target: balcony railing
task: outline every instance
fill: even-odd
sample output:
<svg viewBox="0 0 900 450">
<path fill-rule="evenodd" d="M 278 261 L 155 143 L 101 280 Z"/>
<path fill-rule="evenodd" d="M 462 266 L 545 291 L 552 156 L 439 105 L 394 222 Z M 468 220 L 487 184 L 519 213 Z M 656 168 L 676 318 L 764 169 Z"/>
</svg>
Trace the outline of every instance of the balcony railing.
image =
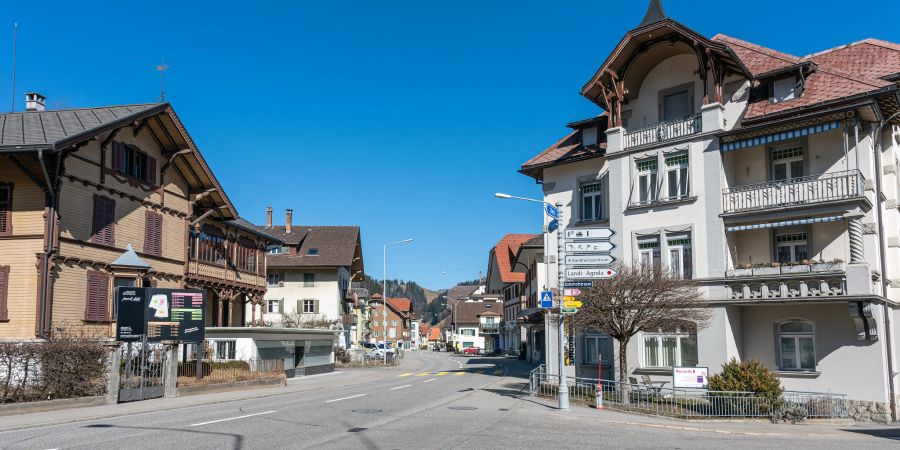
<svg viewBox="0 0 900 450">
<path fill-rule="evenodd" d="M 341 321 L 343 325 L 357 325 L 357 318 L 356 314 L 348 313 L 346 314 L 342 314 L 341 317 Z"/>
<path fill-rule="evenodd" d="M 623 142 L 624 148 L 631 148 L 670 140 L 698 133 L 702 131 L 702 119 L 700 113 L 682 118 L 666 121 L 643 127 L 625 131 Z"/>
<path fill-rule="evenodd" d="M 500 330 L 500 323 L 493 323 L 489 324 L 480 324 L 480 334 L 499 334 Z"/>
<path fill-rule="evenodd" d="M 832 273 L 781 274 L 767 279 L 762 278 L 756 279 L 737 280 L 726 284 L 726 300 L 777 300 L 830 297 L 842 297 L 847 295 L 847 283 L 846 274 L 842 272 Z"/>
<path fill-rule="evenodd" d="M 865 180 L 861 173 L 857 170 L 835 172 L 756 184 L 723 189 L 723 213 L 733 213 L 760 210 L 779 207 L 815 204 L 840 200 L 863 197 Z"/>
</svg>

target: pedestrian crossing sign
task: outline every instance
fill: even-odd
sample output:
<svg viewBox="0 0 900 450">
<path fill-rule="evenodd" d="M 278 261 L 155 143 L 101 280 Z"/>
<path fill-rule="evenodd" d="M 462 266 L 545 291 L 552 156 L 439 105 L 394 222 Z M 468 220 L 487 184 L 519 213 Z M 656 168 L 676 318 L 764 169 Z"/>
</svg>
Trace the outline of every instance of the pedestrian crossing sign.
<svg viewBox="0 0 900 450">
<path fill-rule="evenodd" d="M 541 291 L 540 300 L 540 304 L 541 308 L 552 308 L 552 299 L 553 301 L 552 291 Z"/>
</svg>

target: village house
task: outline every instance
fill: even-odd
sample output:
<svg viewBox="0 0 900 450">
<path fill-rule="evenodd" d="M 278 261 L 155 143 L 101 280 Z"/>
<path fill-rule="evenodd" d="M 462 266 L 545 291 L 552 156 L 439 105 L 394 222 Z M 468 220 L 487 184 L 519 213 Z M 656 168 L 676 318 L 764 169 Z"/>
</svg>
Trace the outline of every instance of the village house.
<svg viewBox="0 0 900 450">
<path fill-rule="evenodd" d="M 485 354 L 490 354 L 499 349 L 499 332 L 500 320 L 502 316 L 503 302 L 498 295 L 480 294 L 457 300 L 448 306 L 450 310 L 449 320 L 450 334 L 447 344 L 458 351 L 473 347 L 483 350 Z"/>
<path fill-rule="evenodd" d="M 369 304 L 371 323 L 371 338 L 374 343 L 386 342 L 394 348 L 408 350 L 411 345 L 411 325 L 414 320 L 412 301 L 407 298 L 387 298 L 387 310 L 381 294 L 373 294 Z"/>
<path fill-rule="evenodd" d="M 522 285 L 522 304 L 517 308 L 514 304 L 511 308 L 515 313 L 515 324 L 511 319 L 507 319 L 508 326 L 519 327 L 520 338 L 525 347 L 525 360 L 534 364 L 546 362 L 546 326 L 545 315 L 546 309 L 540 308 L 539 299 L 540 291 L 549 289 L 548 279 L 546 271 L 547 266 L 544 262 L 544 235 L 537 236 L 521 244 L 518 249 L 514 258 L 511 271 L 525 276 Z"/>
<path fill-rule="evenodd" d="M 507 234 L 490 250 L 486 282 L 486 292 L 493 294 L 498 294 L 502 296 L 504 303 L 501 323 L 498 329 L 499 333 L 499 349 L 510 355 L 518 355 L 522 341 L 521 327 L 518 322 L 519 313 L 525 309 L 525 291 L 526 273 L 513 271 L 513 267 L 516 263 L 515 259 L 521 245 L 526 242 L 539 236 L 532 234 Z"/>
<path fill-rule="evenodd" d="M 621 39 L 580 93 L 605 111 L 602 115 L 568 124 L 569 134 L 522 165 L 521 172 L 541 183 L 545 201 L 563 204 L 560 228 L 602 226 L 614 229 L 612 255 L 620 261 L 664 266 L 677 275 L 698 282 L 713 312 L 712 324 L 700 330 L 688 323 L 673 329 L 646 330 L 630 342 L 627 372 L 670 383 L 673 366 L 708 367 L 713 374 L 728 360 L 756 358 L 778 373 L 786 389 L 842 393 L 865 407 L 895 410 L 897 387 L 897 333 L 900 263 L 898 160 L 900 156 L 900 45 L 871 38 L 800 57 L 721 34 L 709 38 L 666 16 L 658 1 L 652 1 L 644 20 Z M 598 353 L 602 353 L 604 366 L 614 368 L 614 346 L 609 337 L 592 330 L 579 330 L 572 374 L 596 374 Z M 555 349 L 555 332 L 551 330 L 546 347 Z M 548 246 L 550 255 L 556 255 L 555 234 Z"/>
</svg>

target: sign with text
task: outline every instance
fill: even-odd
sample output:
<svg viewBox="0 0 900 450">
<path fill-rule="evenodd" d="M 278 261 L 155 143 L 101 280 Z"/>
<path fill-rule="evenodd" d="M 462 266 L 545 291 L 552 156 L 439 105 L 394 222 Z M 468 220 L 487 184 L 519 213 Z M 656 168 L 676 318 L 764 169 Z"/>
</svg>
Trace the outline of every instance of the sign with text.
<svg viewBox="0 0 900 450">
<path fill-rule="evenodd" d="M 204 292 L 200 290 L 118 287 L 116 293 L 116 307 L 118 312 L 116 327 L 117 340 L 125 342 L 139 342 L 145 337 L 148 342 L 172 341 L 199 342 L 203 340 L 205 335 L 205 313 Z"/>
<path fill-rule="evenodd" d="M 581 295 L 582 291 L 579 289 L 564 289 L 564 295 L 567 296 L 576 296 Z"/>
<path fill-rule="evenodd" d="M 606 228 L 574 228 L 565 230 L 565 238 L 571 240 L 607 240 L 613 236 L 614 234 L 613 230 Z"/>
<path fill-rule="evenodd" d="M 569 280 L 564 282 L 564 288 L 591 288 L 593 284 L 592 281 L 586 280 Z M 574 294 L 577 295 L 579 294 Z"/>
<path fill-rule="evenodd" d="M 612 264 L 616 259 L 608 254 L 590 254 L 586 255 L 565 255 L 565 264 L 572 266 L 596 266 Z"/>
<path fill-rule="evenodd" d="M 566 268 L 565 273 L 566 278 L 581 279 L 608 279 L 613 277 L 617 274 L 615 270 L 603 268 Z"/>
<path fill-rule="evenodd" d="M 708 388 L 708 367 L 673 367 L 673 388 Z"/>
<path fill-rule="evenodd" d="M 565 242 L 565 252 L 584 253 L 609 253 L 615 246 L 609 242 L 603 241 L 601 242 Z"/>
</svg>

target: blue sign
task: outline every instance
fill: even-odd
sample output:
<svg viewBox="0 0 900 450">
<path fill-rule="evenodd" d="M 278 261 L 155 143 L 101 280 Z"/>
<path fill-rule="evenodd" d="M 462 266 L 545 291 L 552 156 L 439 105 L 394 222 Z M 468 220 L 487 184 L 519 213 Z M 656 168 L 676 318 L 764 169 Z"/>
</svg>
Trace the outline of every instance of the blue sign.
<svg viewBox="0 0 900 450">
<path fill-rule="evenodd" d="M 558 228 L 558 220 L 554 219 L 549 222 L 547 228 L 548 232 L 553 232 L 557 230 Z"/>
<path fill-rule="evenodd" d="M 584 287 L 589 288 L 593 286 L 593 282 L 589 280 L 575 280 L 571 281 L 567 281 L 563 284 L 565 288 L 582 288 Z"/>
<path fill-rule="evenodd" d="M 540 308 L 552 308 L 552 303 L 553 295 L 551 291 L 541 291 L 540 298 Z"/>
<path fill-rule="evenodd" d="M 548 204 L 546 204 L 546 214 L 552 218 L 555 219 L 559 219 L 559 211 L 555 206 Z"/>
</svg>

